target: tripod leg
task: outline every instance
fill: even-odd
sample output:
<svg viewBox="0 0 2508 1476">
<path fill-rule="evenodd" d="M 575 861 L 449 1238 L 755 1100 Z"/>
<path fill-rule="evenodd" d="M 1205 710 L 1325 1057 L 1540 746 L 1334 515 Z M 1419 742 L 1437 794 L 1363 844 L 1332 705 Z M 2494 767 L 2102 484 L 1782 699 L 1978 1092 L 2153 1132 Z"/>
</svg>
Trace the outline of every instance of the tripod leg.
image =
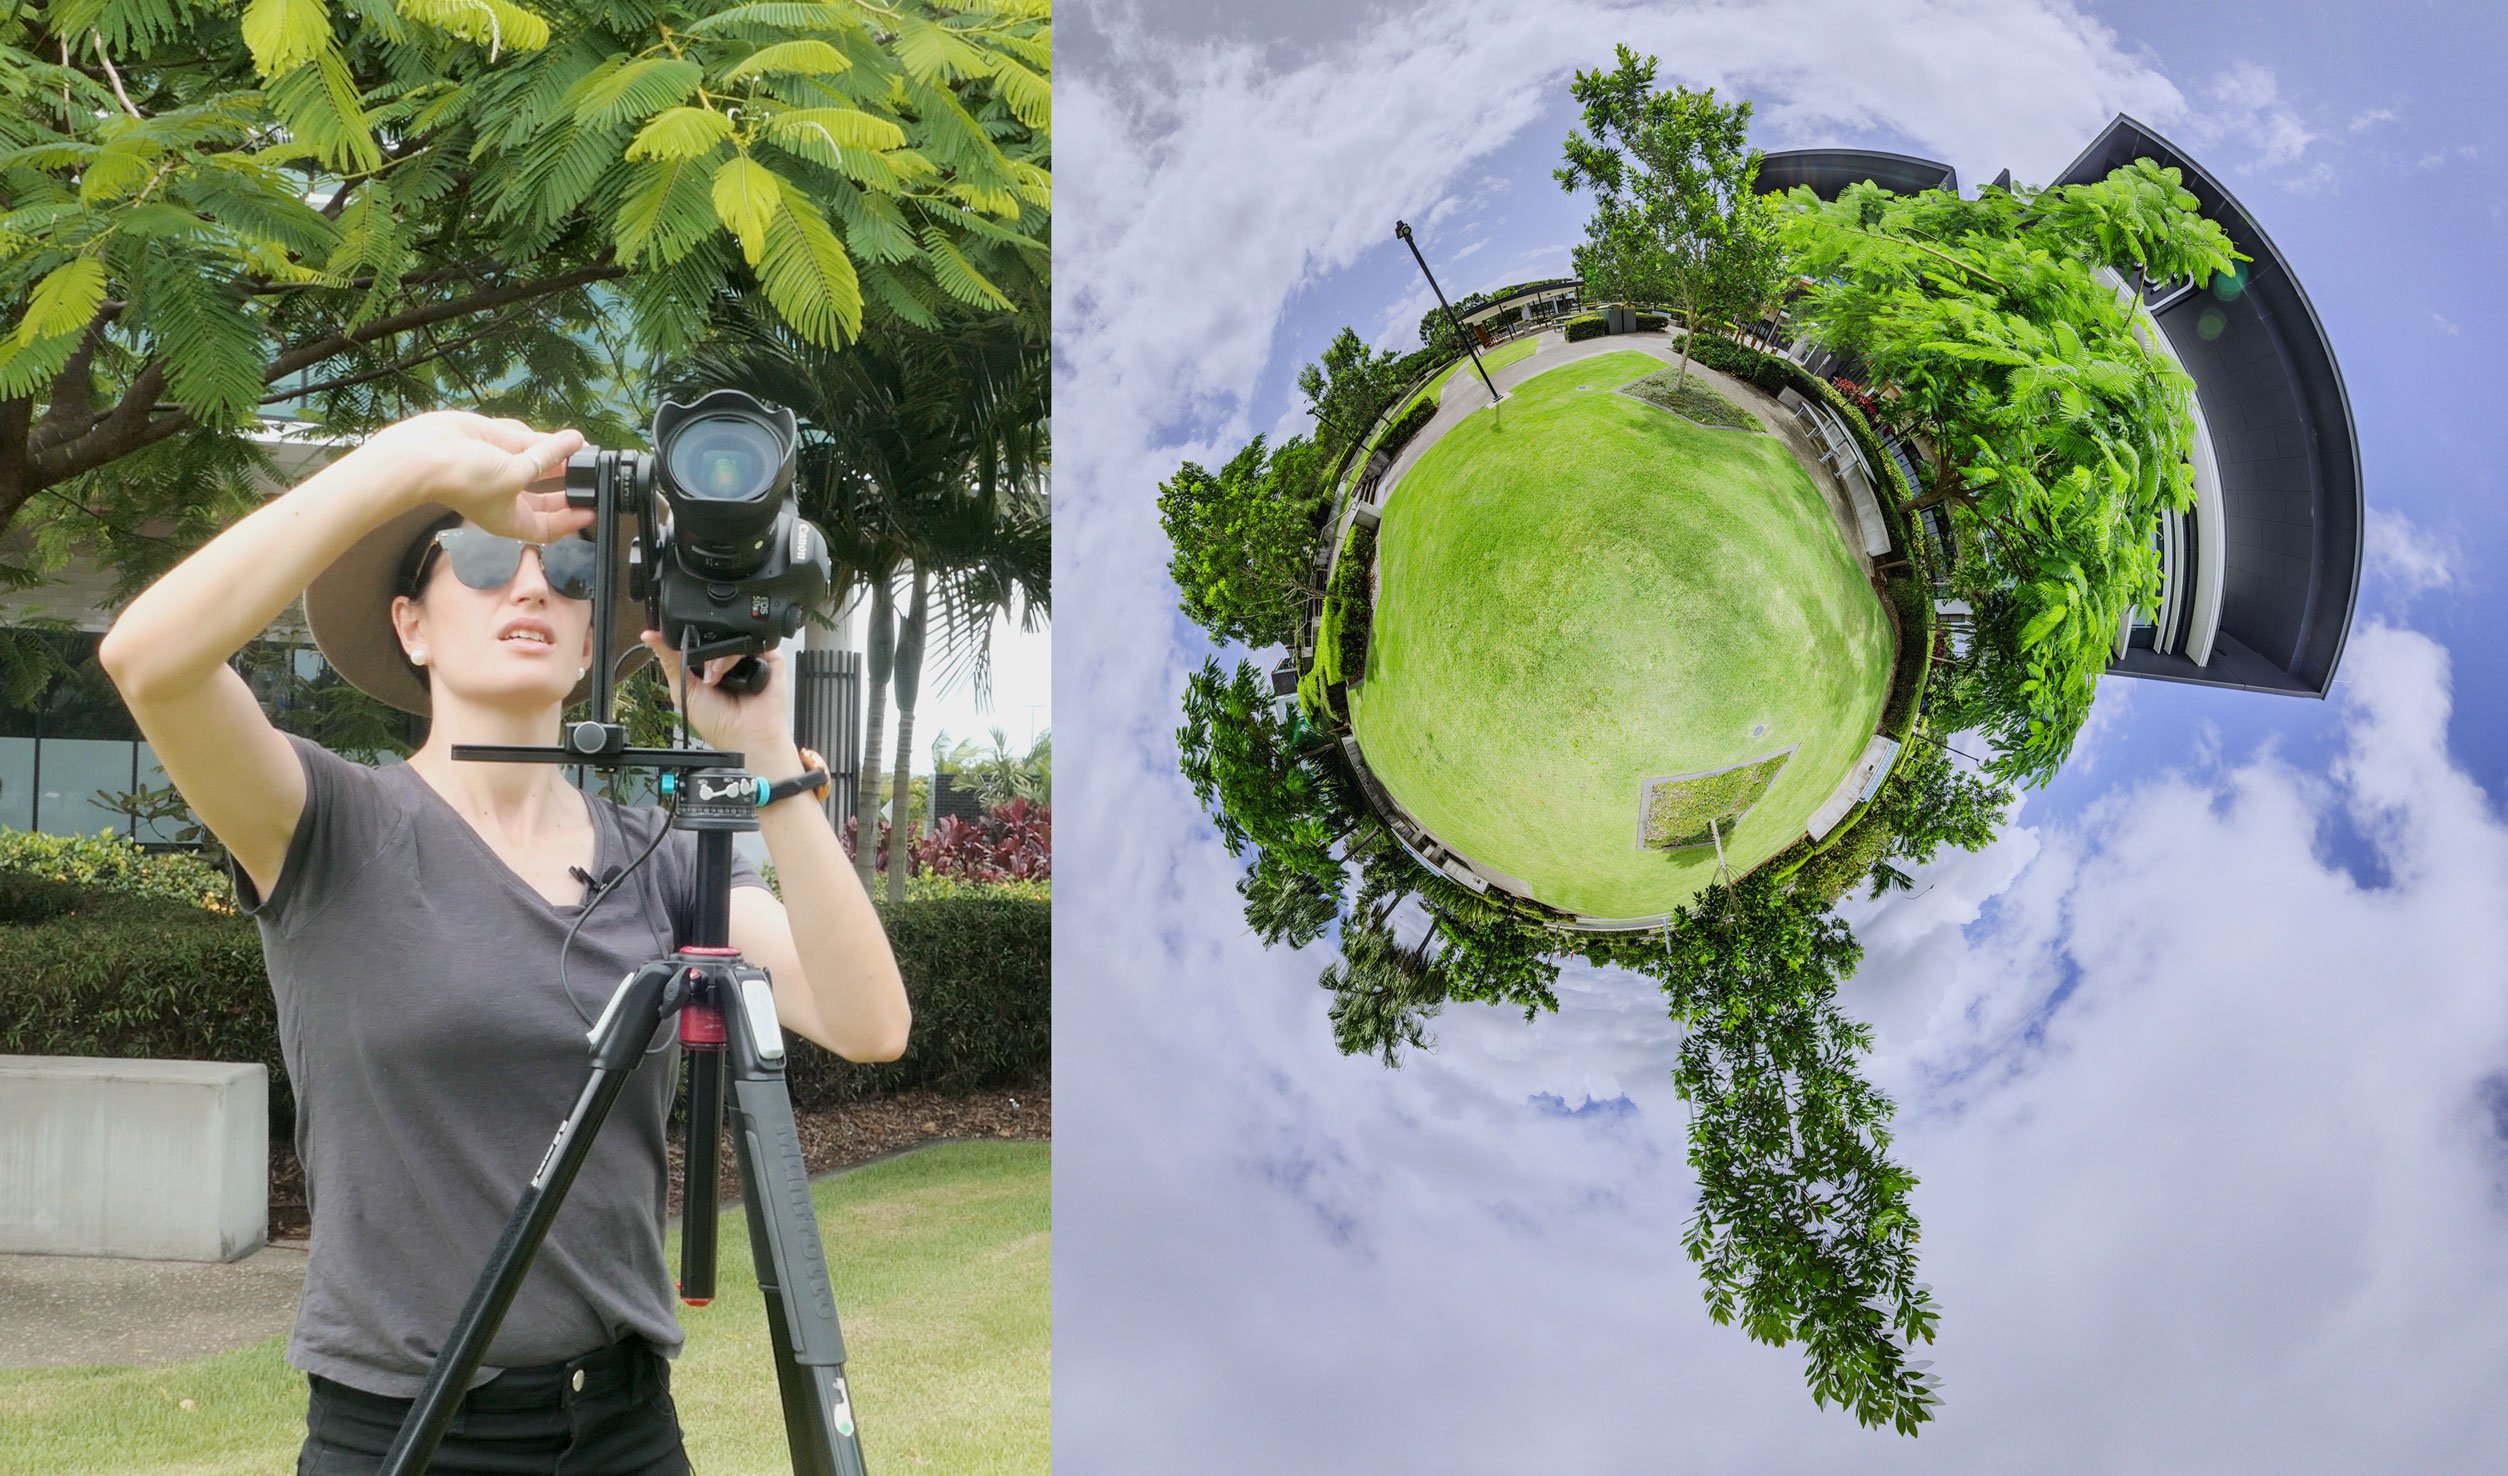
<svg viewBox="0 0 2508 1476">
<path fill-rule="evenodd" d="M 666 1005 L 674 964 L 653 964 L 624 981 L 594 1029 L 592 1072 L 527 1185 L 385 1458 L 381 1476 L 415 1476 L 427 1468 L 467 1388 L 616 1099 L 636 1067 Z"/>
<path fill-rule="evenodd" d="M 844 1369 L 845 1351 L 811 1197 L 809 1180 L 784 1079 L 781 1041 L 773 1019 L 771 995 L 763 974 L 751 969 L 723 1001 L 731 1091 L 730 1112 L 743 1180 L 743 1197 L 756 1272 L 766 1310 L 795 1476 L 863 1476 L 866 1471 Z"/>
</svg>

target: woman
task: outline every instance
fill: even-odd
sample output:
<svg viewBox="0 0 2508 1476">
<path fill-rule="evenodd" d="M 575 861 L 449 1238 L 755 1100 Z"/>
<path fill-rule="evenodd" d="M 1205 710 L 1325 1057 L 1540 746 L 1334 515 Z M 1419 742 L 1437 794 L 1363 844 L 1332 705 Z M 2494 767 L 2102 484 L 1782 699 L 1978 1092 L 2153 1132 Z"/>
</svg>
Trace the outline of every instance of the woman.
<svg viewBox="0 0 2508 1476">
<path fill-rule="evenodd" d="M 175 787 L 231 854 L 239 898 L 261 928 L 291 1081 L 312 1226 L 307 1282 L 287 1357 L 309 1376 L 308 1428 L 299 1476 L 375 1471 L 587 1068 L 585 1032 L 617 979 L 674 946 L 694 908 L 694 836 L 674 832 L 596 907 L 587 896 L 639 857 L 665 825 L 661 811 L 590 800 L 553 765 L 454 762 L 455 744 L 555 744 L 563 708 L 590 688 L 592 514 L 565 505 L 562 468 L 583 437 L 457 411 L 394 424 L 221 534 L 128 604 L 99 653 Z M 622 1092 L 429 1468 L 437 1472 L 669 1473 L 687 1471 L 666 1362 L 683 1343 L 663 1251 L 664 1129 L 679 1061 L 674 1038 Z M 765 806 L 759 824 L 792 910 L 736 862 L 729 941 L 770 972 L 780 1025 L 854 1061 L 894 1060 L 907 1041 L 908 1005 L 878 919 L 819 804 L 806 796 Z M 274 728 L 228 660 L 302 592 L 315 640 L 340 674 L 372 695 L 430 719 L 426 743 L 405 764 L 370 770 Z M 737 698 L 712 686 L 721 662 L 692 675 L 684 701 L 695 732 L 771 780 L 803 772 L 785 712 L 779 656 L 763 691 Z M 647 630 L 640 636 L 678 690 L 677 659 Z M 613 643 L 640 658 L 633 616 Z"/>
</svg>

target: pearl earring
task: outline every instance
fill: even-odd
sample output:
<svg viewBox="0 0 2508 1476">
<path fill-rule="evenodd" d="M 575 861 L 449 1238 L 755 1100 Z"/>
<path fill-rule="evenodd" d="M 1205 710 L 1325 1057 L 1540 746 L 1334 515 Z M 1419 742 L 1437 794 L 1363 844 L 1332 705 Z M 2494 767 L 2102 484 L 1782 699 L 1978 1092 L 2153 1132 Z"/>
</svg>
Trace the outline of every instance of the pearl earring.
<svg viewBox="0 0 2508 1476">
<path fill-rule="evenodd" d="M 425 666 L 428 660 L 427 653 L 422 649 L 412 653 L 410 660 L 417 666 Z"/>
</svg>

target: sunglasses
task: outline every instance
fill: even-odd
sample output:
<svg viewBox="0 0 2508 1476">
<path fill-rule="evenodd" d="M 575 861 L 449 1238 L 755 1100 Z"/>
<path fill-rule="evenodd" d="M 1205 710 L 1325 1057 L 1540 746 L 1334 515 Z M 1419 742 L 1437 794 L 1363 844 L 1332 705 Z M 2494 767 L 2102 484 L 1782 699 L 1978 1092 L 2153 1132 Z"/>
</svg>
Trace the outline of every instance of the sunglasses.
<svg viewBox="0 0 2508 1476">
<path fill-rule="evenodd" d="M 475 527 L 441 529 L 423 546 L 408 586 L 413 592 L 424 587 L 432 555 L 440 548 L 463 586 L 488 593 L 502 589 L 517 574 L 524 549 L 537 550 L 546 581 L 556 594 L 577 601 L 591 598 L 595 582 L 598 545 L 583 537 L 570 537 L 541 545 L 501 536 Z"/>
</svg>

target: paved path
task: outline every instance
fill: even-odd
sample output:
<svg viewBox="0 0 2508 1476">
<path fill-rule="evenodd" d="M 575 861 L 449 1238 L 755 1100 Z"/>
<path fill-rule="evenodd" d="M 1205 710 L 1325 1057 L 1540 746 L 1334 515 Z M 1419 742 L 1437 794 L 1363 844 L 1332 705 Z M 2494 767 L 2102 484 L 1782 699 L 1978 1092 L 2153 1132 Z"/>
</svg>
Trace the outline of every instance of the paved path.
<svg viewBox="0 0 2508 1476">
<path fill-rule="evenodd" d="M 244 1347 L 292 1330 L 307 1266 L 305 1242 L 278 1242 L 236 1261 L 222 1264 L 113 1258 L 0 1254 L 0 1368 L 162 1365 Z M 919 1143 L 812 1177 L 815 1183 L 891 1158 L 949 1143 L 992 1139 L 946 1139 Z"/>
<path fill-rule="evenodd" d="M 255 1343 L 291 1329 L 304 1282 L 306 1254 L 302 1247 L 273 1245 L 234 1262 L 221 1264 L 90 1257 L 0 1255 L 0 1368 L 106 1365 L 154 1365 L 186 1360 Z"/>
</svg>

